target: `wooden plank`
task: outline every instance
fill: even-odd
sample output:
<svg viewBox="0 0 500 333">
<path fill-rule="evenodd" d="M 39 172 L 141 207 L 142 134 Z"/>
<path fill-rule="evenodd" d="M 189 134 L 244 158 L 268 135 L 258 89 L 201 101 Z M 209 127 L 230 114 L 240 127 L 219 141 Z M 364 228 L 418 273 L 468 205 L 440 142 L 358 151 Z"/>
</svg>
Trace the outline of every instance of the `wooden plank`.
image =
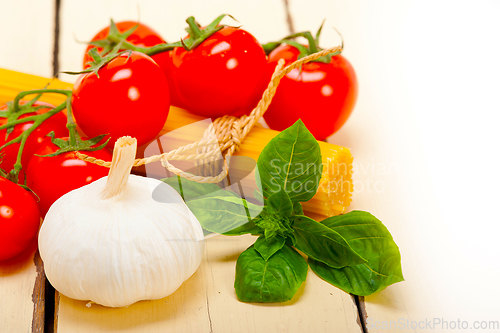
<svg viewBox="0 0 500 333">
<path fill-rule="evenodd" d="M 32 74 L 51 77 L 53 73 L 52 60 L 53 62 L 54 30 L 54 0 L 41 0 L 37 1 L 1 1 L 2 23 L 5 28 L 0 30 L 0 39 L 2 42 L 2 52 L 0 52 L 0 67 Z"/>
<path fill-rule="evenodd" d="M 3 333 L 14 333 L 29 332 L 44 333 L 45 304 L 45 277 L 43 269 L 43 264 L 37 250 L 37 238 L 35 238 L 27 250 L 12 259 L 0 262 L 0 331 Z"/>
<path fill-rule="evenodd" d="M 41 1 L 31 1 L 28 6 L 25 2 L 13 1 L 3 1 L 1 6 L 3 15 L 2 22 L 6 27 L 12 28 L 0 30 L 0 40 L 2 40 L 3 50 L 0 54 L 0 67 L 48 77 L 52 76 L 54 17 L 53 0 L 43 0 Z M 42 333 L 44 329 L 45 307 L 45 276 L 43 272 L 43 264 L 36 249 L 37 245 L 36 237 L 27 250 L 15 258 L 0 263 L 0 332 L 5 333 L 32 332 Z M 16 88 L 15 84 L 8 87 L 14 90 L 5 91 L 3 83 L 10 80 L 11 71 L 0 71 L 0 84 L 2 92 L 0 98 L 0 104 L 10 100 L 10 92 L 14 92 Z M 42 88 L 45 84 L 35 87 Z"/>
<path fill-rule="evenodd" d="M 112 17 L 116 22 L 128 20 L 140 21 L 157 31 L 162 37 L 171 42 L 178 40 L 186 35 L 184 29 L 187 25 L 184 20 L 192 14 L 201 24 L 207 24 L 224 12 L 233 15 L 239 22 L 235 22 L 229 18 L 222 21 L 228 24 L 241 25 L 258 39 L 264 42 L 277 39 L 287 34 L 286 19 L 282 0 L 267 1 L 263 0 L 253 1 L 241 1 L 221 0 L 208 2 L 201 0 L 187 0 L 180 2 L 171 2 L 155 1 L 138 3 L 133 0 L 115 0 L 103 2 L 98 0 L 90 0 L 85 2 L 67 1 L 62 3 L 61 21 L 60 68 L 64 71 L 77 71 L 81 69 L 86 45 L 77 43 L 76 40 L 83 41 L 89 40 L 99 31 L 109 25 L 109 21 Z M 63 74 L 59 77 L 64 81 L 75 82 L 76 77 Z"/>
<path fill-rule="evenodd" d="M 15 258 L 0 263 L 0 332 L 5 333 L 31 332 L 44 333 L 45 311 L 45 276 L 43 270 L 43 264 L 37 250 L 37 237 L 27 250 Z M 0 57 L 0 66 L 33 74 L 48 76 L 52 76 L 52 54 L 53 12 L 52 1 L 38 1 L 30 5 L 28 9 L 21 2 L 4 2 L 1 8 L 10 14 L 3 17 L 11 27 L 13 23 L 9 24 L 10 19 L 19 29 L 15 33 L 5 29 L 0 32 L 0 39 L 8 46 L 4 49 L 20 50 L 16 52 L 1 52 Z M 20 90 L 42 88 L 53 80 L 27 74 L 21 75 L 17 72 L 0 69 L 0 104 L 12 100 Z M 23 21 L 23 25 L 17 24 L 21 16 L 31 17 Z M 52 102 L 53 97 L 46 96 L 45 101 Z M 56 87 L 63 87 L 54 82 Z M 38 14 L 30 14 L 31 11 Z"/>
<path fill-rule="evenodd" d="M 325 332 L 329 331 L 350 332 L 362 332 L 360 326 L 356 323 L 357 309 L 350 295 L 342 292 L 321 280 L 310 270 L 307 279 L 290 302 L 275 304 L 240 303 L 236 298 L 233 285 L 236 259 L 255 239 L 252 235 L 231 237 L 219 236 L 207 239 L 203 261 L 198 271 L 173 294 L 166 298 L 154 301 L 142 301 L 125 308 L 108 308 L 93 304 L 88 308 L 85 302 L 73 300 L 61 295 L 57 312 L 57 333 L 97 332 L 101 333 L 114 331 L 150 333 L 157 332 L 304 332 Z"/>
</svg>

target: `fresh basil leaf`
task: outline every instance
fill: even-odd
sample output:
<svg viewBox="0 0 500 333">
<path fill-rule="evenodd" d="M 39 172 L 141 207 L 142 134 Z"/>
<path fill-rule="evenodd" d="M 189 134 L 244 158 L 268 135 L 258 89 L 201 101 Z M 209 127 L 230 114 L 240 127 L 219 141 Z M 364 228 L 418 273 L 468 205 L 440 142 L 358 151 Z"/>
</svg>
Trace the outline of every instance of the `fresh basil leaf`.
<svg viewBox="0 0 500 333">
<path fill-rule="evenodd" d="M 266 201 L 267 206 L 270 213 L 274 213 L 285 216 L 291 216 L 293 209 L 293 205 L 288 195 L 285 191 L 280 191 L 280 192 L 272 194 Z"/>
<path fill-rule="evenodd" d="M 282 191 L 286 192 L 289 196 L 292 202 L 299 201 L 303 202 L 312 198 L 316 193 L 322 172 L 322 159 L 319 145 L 313 136 L 307 129 L 300 119 L 295 124 L 283 131 L 270 141 L 263 150 L 259 157 L 257 162 L 258 170 L 258 176 L 257 183 L 261 182 L 261 189 L 264 197 L 268 198 L 275 193 Z"/>
<path fill-rule="evenodd" d="M 301 203 L 299 202 L 293 202 L 293 208 L 292 215 L 304 215 L 303 209 Z"/>
<path fill-rule="evenodd" d="M 263 206 L 256 205 L 248 202 L 232 191 L 221 188 L 215 184 L 203 183 L 199 183 L 175 176 L 161 180 L 179 192 L 192 212 L 197 218 L 204 229 L 212 232 L 223 233 L 227 235 L 239 235 L 248 233 L 257 234 L 262 234 L 261 230 L 254 223 L 250 221 L 259 215 L 263 208 Z"/>
<path fill-rule="evenodd" d="M 381 273 L 381 268 L 386 271 L 401 270 L 399 259 L 399 251 L 395 250 L 387 250 L 380 254 L 379 259 L 375 260 L 371 260 L 366 264 L 344 267 L 339 269 L 333 268 L 321 262 L 309 258 L 309 264 L 314 272 L 323 279 L 333 285 L 351 294 L 362 296 L 367 296 L 377 292 L 381 291 L 390 285 L 404 280 L 401 272 L 388 275 Z M 387 263 L 387 268 L 379 267 L 377 271 L 373 271 L 371 267 L 378 265 L 377 261 L 383 261 Z"/>
<path fill-rule="evenodd" d="M 356 264 L 361 264 L 367 261 L 353 250 L 346 240 L 339 233 L 320 223 L 306 216 L 294 216 L 292 228 L 295 230 L 294 235 L 296 240 L 295 247 L 299 250 L 303 252 L 309 257 L 322 262 L 332 267 L 339 268 Z"/>
<path fill-rule="evenodd" d="M 221 189 L 218 185 L 210 183 L 198 183 L 181 177 L 176 176 L 162 179 L 162 181 L 173 187 L 183 198 L 186 202 L 194 199 L 198 199 L 201 197 L 215 196 L 219 197 L 223 196 L 227 196 L 240 197 L 235 193 L 228 190 Z"/>
<path fill-rule="evenodd" d="M 224 196 L 216 197 L 208 196 L 186 201 L 187 205 L 196 217 L 203 228 L 209 231 L 219 233 L 225 233 L 246 224 L 254 218 L 259 215 L 263 207 L 247 202 L 242 198 L 230 196 Z"/>
<path fill-rule="evenodd" d="M 238 227 L 223 233 L 223 235 L 228 236 L 234 236 L 246 234 L 259 235 L 263 234 L 263 230 L 258 227 L 253 221 L 250 221 Z"/>
<path fill-rule="evenodd" d="M 308 267 L 307 263 L 303 257 L 291 247 L 285 245 L 266 261 L 252 245 L 239 256 L 236 265 L 235 288 L 236 294 L 239 300 L 245 302 L 284 302 L 291 299 L 305 280 L 307 275 Z"/>
<path fill-rule="evenodd" d="M 282 248 L 285 244 L 285 238 L 277 236 L 269 240 L 266 240 L 265 236 L 261 235 L 255 242 L 254 247 L 266 261 L 275 253 Z"/>
<path fill-rule="evenodd" d="M 339 269 L 332 268 L 320 262 L 309 260 L 311 268 L 323 279 L 347 292 L 357 295 L 366 296 L 382 290 L 394 283 L 404 281 L 401 265 L 401 256 L 398 247 L 386 227 L 375 217 L 369 213 L 360 211 L 354 211 L 346 214 L 325 219 L 322 223 L 343 236 L 354 250 L 369 261 L 368 262 Z"/>
</svg>

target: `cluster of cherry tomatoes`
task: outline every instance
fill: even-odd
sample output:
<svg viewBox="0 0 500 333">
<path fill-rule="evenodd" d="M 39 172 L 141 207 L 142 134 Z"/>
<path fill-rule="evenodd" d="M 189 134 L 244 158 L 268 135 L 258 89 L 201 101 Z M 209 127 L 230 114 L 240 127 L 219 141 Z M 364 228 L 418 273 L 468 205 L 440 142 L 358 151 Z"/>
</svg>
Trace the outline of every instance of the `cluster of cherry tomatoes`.
<svg viewBox="0 0 500 333">
<path fill-rule="evenodd" d="M 206 27 L 201 27 L 192 17 L 188 19 L 188 36 L 181 41 L 169 44 L 156 32 L 144 24 L 128 21 L 110 25 L 95 36 L 86 51 L 83 62 L 83 69 L 70 95 L 68 109 L 85 135 L 92 138 L 104 134 L 108 135 L 108 149 L 121 136 L 129 135 L 137 138 L 139 146 L 153 140 L 163 127 L 171 104 L 209 118 L 215 118 L 225 115 L 239 116 L 250 113 L 257 104 L 268 84 L 279 59 L 285 59 L 286 65 L 317 50 L 316 40 L 309 38 L 309 48 L 288 39 L 273 44 L 271 48 L 264 47 L 248 32 L 240 28 L 219 25 L 223 15 Z M 28 187 L 33 194 L 0 176 L 0 261 L 13 257 L 26 248 L 37 232 L 40 221 L 45 215 L 54 201 L 66 193 L 107 175 L 108 169 L 78 159 L 75 151 L 61 151 L 54 138 L 75 142 L 74 134 L 68 133 L 69 121 L 63 113 L 55 114 L 36 127 L 25 142 L 20 162 L 18 158 L 20 142 L 3 147 L 6 143 L 28 131 L 35 121 L 21 123 L 12 127 L 1 129 L 9 121 L 1 113 L 9 107 L 5 105 L 0 107 L 0 168 L 6 172 L 13 169 L 17 161 L 23 165 L 14 180 Z M 353 68 L 343 56 L 339 54 L 319 61 L 306 64 L 299 70 L 294 70 L 284 77 L 264 118 L 271 129 L 284 130 L 300 118 L 317 139 L 323 140 L 341 127 L 353 109 L 357 94 L 357 83 Z M 32 103 L 20 102 L 15 118 L 20 119 L 49 112 L 55 107 L 38 101 Z M 109 149 L 84 152 L 99 159 L 110 161 L 112 156 Z"/>
<path fill-rule="evenodd" d="M 93 136 L 108 131 L 111 126 L 130 129 L 133 122 L 138 122 L 137 127 L 147 120 L 137 116 L 136 108 L 131 107 L 130 96 L 138 98 L 133 104 L 147 111 L 147 117 L 152 117 L 156 126 L 145 137 L 150 140 L 157 132 L 167 117 L 168 105 L 174 105 L 209 118 L 216 118 L 225 115 L 239 116 L 250 113 L 261 98 L 280 59 L 284 59 L 286 66 L 301 57 L 319 51 L 318 38 L 308 38 L 309 46 L 299 44 L 286 37 L 282 41 L 274 43 L 275 47 L 264 47 L 248 32 L 240 28 L 217 25 L 222 16 L 205 28 L 201 28 L 192 18 L 187 20 L 190 34 L 184 40 L 193 39 L 201 42 L 193 47 L 187 43 L 167 44 L 159 34 L 145 24 L 129 21 L 112 24 L 98 33 L 92 40 L 95 44 L 88 46 L 83 66 L 87 68 L 93 60 L 89 52 L 95 46 L 100 53 L 107 45 L 106 51 L 117 45 L 111 42 L 126 39 L 120 50 L 133 50 L 113 60 L 99 70 L 99 74 L 108 79 L 99 81 L 93 73 L 80 77 L 74 89 L 74 111 L 77 122 L 84 128 L 93 129 L 87 135 Z M 357 96 L 357 80 L 353 67 L 340 53 L 324 61 L 310 62 L 286 75 L 281 81 L 274 98 L 264 117 L 270 128 L 281 131 L 301 119 L 317 140 L 324 140 L 338 130 L 345 122 L 353 109 Z M 139 62 L 144 57 L 157 64 L 167 79 L 168 89 L 164 88 L 166 83 L 163 76 L 146 61 Z M 121 113 L 122 119 L 108 119 L 102 114 L 108 114 L 113 107 Z M 86 96 L 104 96 L 98 104 Z M 113 96 L 124 97 L 109 99 L 104 91 L 111 91 Z M 113 78 L 120 78 L 120 84 L 108 82 Z M 139 144 L 144 143 L 141 139 L 144 133 L 138 132 Z M 311 34 L 306 32 L 292 35 L 297 36 Z M 169 49 L 160 45 L 173 45 Z"/>
</svg>

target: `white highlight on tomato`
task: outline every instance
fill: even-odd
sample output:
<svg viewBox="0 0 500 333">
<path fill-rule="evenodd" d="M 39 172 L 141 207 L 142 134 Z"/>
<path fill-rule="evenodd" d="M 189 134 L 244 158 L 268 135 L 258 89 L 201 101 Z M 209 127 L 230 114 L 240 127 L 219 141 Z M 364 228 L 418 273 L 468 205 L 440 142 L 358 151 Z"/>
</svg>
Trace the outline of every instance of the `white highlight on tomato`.
<svg viewBox="0 0 500 333">
<path fill-rule="evenodd" d="M 68 159 L 70 160 L 66 160 L 61 163 L 61 166 L 65 167 L 78 166 L 85 166 L 87 165 L 85 161 L 78 159 Z"/>
<path fill-rule="evenodd" d="M 321 94 L 326 97 L 329 96 L 331 96 L 333 93 L 333 88 L 329 85 L 326 85 L 322 86 L 321 90 Z"/>
<path fill-rule="evenodd" d="M 289 73 L 286 76 L 293 80 L 305 82 L 314 82 L 323 80 L 326 74 L 323 72 L 307 72 L 303 70 L 302 72 L 297 68 L 295 69 L 294 69 Z"/>
<path fill-rule="evenodd" d="M 132 76 L 132 70 L 130 69 L 121 69 L 115 73 L 111 79 L 111 82 L 115 82 L 121 80 L 129 78 Z"/>
<path fill-rule="evenodd" d="M 232 58 L 228 60 L 226 64 L 227 69 L 231 70 L 235 68 L 236 66 L 237 68 L 238 62 L 235 58 Z"/>
<path fill-rule="evenodd" d="M 211 53 L 212 55 L 217 54 L 219 53 L 230 49 L 230 44 L 225 41 L 223 41 L 217 44 L 212 48 Z"/>
<path fill-rule="evenodd" d="M 32 127 L 33 123 L 25 123 L 24 126 L 23 124 L 21 129 L 23 132 L 28 130 L 28 129 Z"/>
<path fill-rule="evenodd" d="M 87 180 L 85 181 L 90 183 L 92 181 L 93 177 L 91 176 L 89 176 L 85 179 Z"/>
<path fill-rule="evenodd" d="M 140 94 L 137 88 L 133 86 L 131 86 L 128 91 L 128 98 L 133 101 L 135 101 L 139 99 Z"/>
<path fill-rule="evenodd" d="M 5 218 L 9 218 L 11 217 L 13 213 L 11 208 L 7 206 L 1 206 L 0 209 L 0 215 Z"/>
</svg>

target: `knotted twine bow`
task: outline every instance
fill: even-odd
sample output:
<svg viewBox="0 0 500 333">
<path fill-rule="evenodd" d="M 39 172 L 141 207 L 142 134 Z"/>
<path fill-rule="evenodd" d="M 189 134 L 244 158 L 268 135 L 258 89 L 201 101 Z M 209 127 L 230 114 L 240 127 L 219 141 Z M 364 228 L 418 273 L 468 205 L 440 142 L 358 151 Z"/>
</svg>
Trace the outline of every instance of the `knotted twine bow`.
<svg viewBox="0 0 500 333">
<path fill-rule="evenodd" d="M 337 46 L 332 48 L 323 50 L 300 59 L 284 68 L 284 60 L 280 59 L 266 90 L 264 91 L 263 96 L 257 105 L 248 116 L 245 115 L 241 117 L 225 116 L 215 119 L 206 130 L 204 136 L 201 140 L 165 153 L 135 160 L 133 166 L 137 167 L 154 162 L 161 161 L 163 166 L 174 174 L 199 183 L 218 183 L 227 177 L 229 169 L 228 160 L 240 147 L 246 136 L 263 115 L 270 104 L 275 94 L 281 78 L 289 73 L 294 69 L 299 68 L 304 64 L 326 55 L 335 53 L 339 54 L 342 50 L 341 46 Z M 213 162 L 219 158 L 222 152 L 223 158 L 223 170 L 216 176 L 201 176 L 186 172 L 172 165 L 169 161 L 175 160 L 180 161 L 198 161 Z M 105 167 L 110 167 L 111 163 L 77 152 L 77 156 L 81 159 Z M 198 147 L 197 153 L 188 155 L 182 153 Z M 216 138 L 213 138 L 212 132 L 216 134 Z"/>
</svg>

